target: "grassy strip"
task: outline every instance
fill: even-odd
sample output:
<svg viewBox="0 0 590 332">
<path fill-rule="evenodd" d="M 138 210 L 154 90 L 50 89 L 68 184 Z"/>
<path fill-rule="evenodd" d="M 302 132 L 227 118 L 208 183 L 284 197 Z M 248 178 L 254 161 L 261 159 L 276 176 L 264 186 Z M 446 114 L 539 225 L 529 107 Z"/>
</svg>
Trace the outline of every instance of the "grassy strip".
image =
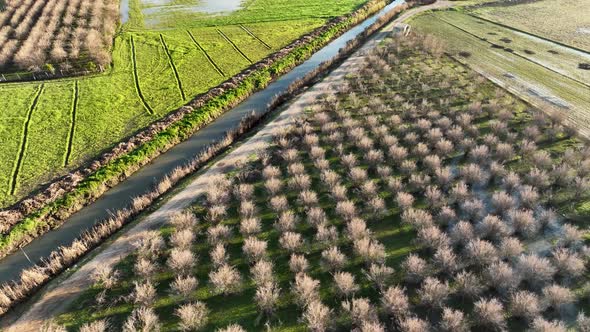
<svg viewBox="0 0 590 332">
<path fill-rule="evenodd" d="M 256 91 L 264 88 L 276 77 L 288 71 L 295 66 L 309 58 L 312 54 L 351 27 L 381 9 L 388 3 L 384 0 L 376 0 L 370 2 L 354 13 L 346 16 L 314 38 L 294 48 L 269 66 L 260 68 L 251 72 L 236 86 L 225 91 L 221 95 L 211 98 L 202 106 L 187 114 L 180 120 L 174 123 L 134 150 L 109 162 L 87 178 L 81 181 L 77 187 L 67 194 L 30 215 L 0 238 L 0 256 L 5 256 L 17 248 L 25 245 L 35 238 L 51 229 L 58 227 L 68 216 L 94 200 L 107 190 L 107 186 L 112 186 L 119 182 L 156 157 L 176 144 L 189 138 L 194 132 L 212 121 L 227 109 L 243 100 Z"/>
</svg>

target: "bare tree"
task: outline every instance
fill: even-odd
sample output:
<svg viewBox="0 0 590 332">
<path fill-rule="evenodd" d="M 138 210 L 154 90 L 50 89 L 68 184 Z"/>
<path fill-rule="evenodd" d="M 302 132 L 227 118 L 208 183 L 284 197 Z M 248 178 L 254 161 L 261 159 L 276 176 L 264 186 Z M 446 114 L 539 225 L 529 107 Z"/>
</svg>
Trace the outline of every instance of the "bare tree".
<svg viewBox="0 0 590 332">
<path fill-rule="evenodd" d="M 330 323 L 332 312 L 328 307 L 323 304 L 318 300 L 314 300 L 307 306 L 303 314 L 302 318 L 305 322 L 308 328 L 312 332 L 323 332 L 327 330 L 331 324 Z"/>
<path fill-rule="evenodd" d="M 420 302 L 424 305 L 435 309 L 439 309 L 443 306 L 451 292 L 449 285 L 445 282 L 442 282 L 436 278 L 431 277 L 427 277 L 422 284 L 420 289 L 418 290 L 418 294 L 420 297 Z"/>
<path fill-rule="evenodd" d="M 514 317 L 518 317 L 526 319 L 530 321 L 534 319 L 538 315 L 542 312 L 542 306 L 540 301 L 537 295 L 533 293 L 526 291 L 518 291 L 510 295 L 509 302 L 509 309 L 511 313 Z"/>
<path fill-rule="evenodd" d="M 202 329 L 208 322 L 209 310 L 203 302 L 197 301 L 198 302 L 185 304 L 175 310 L 175 314 L 180 318 L 179 328 L 183 331 L 194 331 Z"/>
<path fill-rule="evenodd" d="M 345 272 L 335 272 L 333 278 L 334 276 L 334 282 L 337 293 L 343 297 L 349 298 L 352 295 L 359 290 L 359 286 L 355 283 L 355 277 L 351 273 Z"/>
<path fill-rule="evenodd" d="M 218 292 L 225 294 L 226 295 L 240 291 L 242 279 L 240 274 L 235 267 L 228 265 L 223 265 L 216 270 L 209 273 L 209 278 L 211 282 Z"/>
<path fill-rule="evenodd" d="M 479 325 L 482 325 L 492 329 L 499 330 L 506 330 L 506 318 L 505 318 L 503 305 L 495 297 L 490 299 L 481 299 L 474 303 L 474 311 L 473 311 L 475 318 Z"/>
<path fill-rule="evenodd" d="M 456 310 L 446 307 L 443 310 L 442 316 L 439 325 L 440 331 L 449 332 L 465 332 L 469 331 L 469 324 L 463 312 L 459 310 Z"/>
</svg>

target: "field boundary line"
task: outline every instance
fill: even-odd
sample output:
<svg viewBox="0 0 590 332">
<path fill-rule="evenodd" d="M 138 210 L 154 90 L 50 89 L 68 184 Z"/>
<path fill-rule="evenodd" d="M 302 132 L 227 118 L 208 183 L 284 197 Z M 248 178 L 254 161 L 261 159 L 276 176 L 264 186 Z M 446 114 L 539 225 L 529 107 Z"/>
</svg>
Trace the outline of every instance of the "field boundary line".
<svg viewBox="0 0 590 332">
<path fill-rule="evenodd" d="M 216 29 L 219 34 L 239 53 L 249 62 L 252 63 L 254 62 L 242 51 L 239 48 L 228 36 L 219 29 Z"/>
<path fill-rule="evenodd" d="M 174 73 L 174 75 L 176 79 L 178 88 L 179 88 L 181 96 L 183 101 L 186 101 L 186 97 L 182 84 L 177 68 L 174 62 L 167 44 L 166 43 L 164 39 L 163 34 L 160 34 L 160 40 L 164 48 L 168 58 L 169 63 Z"/>
<path fill-rule="evenodd" d="M 13 169 L 13 173 L 11 178 L 10 189 L 10 195 L 14 195 L 16 190 L 17 181 L 24 157 L 28 141 L 28 135 L 31 118 L 33 113 L 36 108 L 41 95 L 45 88 L 45 84 L 43 82 L 39 87 L 31 104 L 28 111 L 26 121 L 25 119 L 23 134 L 19 151 L 18 157 L 15 165 Z"/>
<path fill-rule="evenodd" d="M 225 73 L 220 68 L 206 51 L 195 38 L 192 33 L 188 30 L 186 30 L 188 34 L 192 40 L 199 50 L 203 52 L 203 53 L 210 63 L 218 73 L 221 77 L 226 77 Z"/>
<path fill-rule="evenodd" d="M 256 39 L 267 48 L 272 51 L 272 47 L 256 35 L 250 30 L 246 27 L 244 25 L 240 24 L 240 28 L 243 30 L 251 36 Z"/>
<path fill-rule="evenodd" d="M 507 29 L 515 31 L 534 37 L 556 44 L 560 46 L 568 48 L 590 55 L 590 51 L 571 45 L 555 40 L 542 36 L 514 27 L 489 19 L 483 17 L 470 12 L 466 12 L 466 14 L 475 18 L 480 19 L 489 23 L 503 27 Z"/>
<path fill-rule="evenodd" d="M 564 74 L 554 69 L 550 68 L 545 65 L 534 60 L 526 57 L 513 50 L 513 52 L 507 52 L 541 67 L 545 69 L 561 76 L 565 78 L 589 88 L 590 88 L 590 84 Z M 437 16 L 436 18 L 445 23 L 485 43 L 492 45 L 498 45 L 490 41 L 464 29 L 452 23 L 451 23 L 444 19 Z"/>
<path fill-rule="evenodd" d="M 72 150 L 73 140 L 74 135 L 75 131 L 76 119 L 77 110 L 79 99 L 79 81 L 76 79 L 73 91 L 72 111 L 71 114 L 70 129 L 68 134 L 66 152 L 64 160 L 64 166 L 68 165 Z"/>
<path fill-rule="evenodd" d="M 153 116 L 154 112 L 150 105 L 147 102 L 141 90 L 139 82 L 139 78 L 137 66 L 136 51 L 135 44 L 133 36 L 130 37 L 132 57 L 133 71 L 135 86 L 136 90 L 141 101 L 149 114 Z"/>
</svg>

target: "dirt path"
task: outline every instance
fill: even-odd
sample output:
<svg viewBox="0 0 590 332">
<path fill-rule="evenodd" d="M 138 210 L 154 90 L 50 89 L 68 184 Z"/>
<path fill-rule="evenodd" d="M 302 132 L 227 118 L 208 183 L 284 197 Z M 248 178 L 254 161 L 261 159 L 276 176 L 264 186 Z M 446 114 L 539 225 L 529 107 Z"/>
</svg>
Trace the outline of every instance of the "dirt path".
<svg viewBox="0 0 590 332">
<path fill-rule="evenodd" d="M 452 5 L 446 0 L 431 6 L 415 8 L 405 13 L 384 28 L 374 37 L 323 80 L 298 97 L 289 105 L 272 121 L 266 125 L 252 137 L 237 147 L 225 157 L 217 162 L 180 192 L 174 196 L 157 210 L 104 248 L 100 248 L 101 252 L 86 263 L 65 280 L 50 285 L 39 298 L 15 322 L 4 322 L 1 327 L 6 328 L 6 332 L 15 332 L 38 331 L 43 322 L 64 312 L 79 295 L 92 284 L 90 277 L 98 266 L 114 266 L 133 250 L 132 244 L 144 231 L 161 227 L 170 215 L 182 211 L 203 194 L 215 175 L 226 173 L 228 169 L 245 161 L 254 154 L 266 148 L 276 130 L 292 123 L 305 109 L 309 108 L 320 95 L 335 92 L 334 88 L 344 80 L 345 75 L 352 71 L 362 63 L 364 53 L 373 48 L 389 34 L 395 27 L 399 23 L 415 14 L 431 8 L 441 8 Z"/>
</svg>

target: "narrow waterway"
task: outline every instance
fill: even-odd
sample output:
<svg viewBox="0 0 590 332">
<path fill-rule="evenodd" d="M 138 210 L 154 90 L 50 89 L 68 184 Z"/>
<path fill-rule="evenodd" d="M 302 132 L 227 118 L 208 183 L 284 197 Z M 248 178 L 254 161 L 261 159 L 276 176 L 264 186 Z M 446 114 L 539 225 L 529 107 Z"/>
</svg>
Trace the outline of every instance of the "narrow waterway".
<svg viewBox="0 0 590 332">
<path fill-rule="evenodd" d="M 123 208 L 129 205 L 133 198 L 144 193 L 175 168 L 184 164 L 202 151 L 213 141 L 221 139 L 226 132 L 237 126 L 244 117 L 253 112 L 261 114 L 267 111 L 266 105 L 276 96 L 286 91 L 291 84 L 314 70 L 322 63 L 336 56 L 341 48 L 379 18 L 397 6 L 403 4 L 405 0 L 396 0 L 374 15 L 348 31 L 317 52 L 309 59 L 272 83 L 265 89 L 254 94 L 235 108 L 228 111 L 213 122 L 197 132 L 185 142 L 179 144 L 160 156 L 151 163 L 145 166 L 127 179 L 107 192 L 95 202 L 71 216 L 61 227 L 49 232 L 33 241 L 22 250 L 0 260 L 0 282 L 12 280 L 16 278 L 23 269 L 32 266 L 29 257 L 33 263 L 48 255 L 57 247 L 71 244 L 82 232 L 92 227 L 96 221 L 106 219 L 112 212 Z"/>
</svg>

